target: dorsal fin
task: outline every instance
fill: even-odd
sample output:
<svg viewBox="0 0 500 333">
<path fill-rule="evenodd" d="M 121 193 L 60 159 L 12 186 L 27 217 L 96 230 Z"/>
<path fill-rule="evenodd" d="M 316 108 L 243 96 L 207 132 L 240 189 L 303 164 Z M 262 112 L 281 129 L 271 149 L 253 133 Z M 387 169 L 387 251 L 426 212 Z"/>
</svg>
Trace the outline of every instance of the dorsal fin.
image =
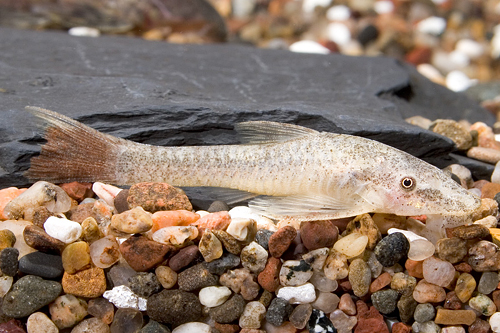
<svg viewBox="0 0 500 333">
<path fill-rule="evenodd" d="M 308 128 L 292 124 L 264 121 L 250 121 L 236 124 L 235 129 L 240 136 L 241 142 L 245 144 L 261 144 L 282 142 L 308 135 L 318 134 L 319 132 Z"/>
</svg>

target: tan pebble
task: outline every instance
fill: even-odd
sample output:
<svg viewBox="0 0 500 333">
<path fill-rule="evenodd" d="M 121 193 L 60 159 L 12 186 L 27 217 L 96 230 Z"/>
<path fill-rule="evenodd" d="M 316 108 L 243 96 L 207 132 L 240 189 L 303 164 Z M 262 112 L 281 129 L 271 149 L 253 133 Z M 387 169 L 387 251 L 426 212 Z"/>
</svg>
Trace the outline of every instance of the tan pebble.
<svg viewBox="0 0 500 333">
<path fill-rule="evenodd" d="M 488 317 L 494 314 L 497 310 L 497 308 L 495 304 L 492 299 L 485 295 L 478 292 L 477 296 L 470 298 L 469 302 L 468 303 L 469 305 L 472 309 L 477 311 L 484 316 Z"/>
<path fill-rule="evenodd" d="M 242 218 L 238 217 L 232 219 L 228 227 L 225 231 L 235 238 L 240 241 L 244 241 L 249 240 L 254 238 L 257 231 L 257 227 L 256 223 L 253 219 L 247 218 Z"/>
<path fill-rule="evenodd" d="M 58 297 L 49 305 L 49 309 L 51 316 L 52 321 L 56 324 L 59 329 L 61 329 L 74 326 L 74 325 L 82 320 L 88 314 L 87 310 L 88 304 L 82 299 L 80 299 L 71 294 L 67 294 Z"/>
<path fill-rule="evenodd" d="M 437 311 L 436 316 L 434 321 L 436 324 L 447 325 L 461 325 L 461 324 L 470 326 L 476 319 L 476 314 L 471 310 L 452 310 L 440 308 Z"/>
<path fill-rule="evenodd" d="M 469 254 L 468 262 L 474 270 L 478 272 L 491 271 L 495 271 L 500 269 L 500 247 L 489 241 L 481 240 L 470 247 L 468 252 Z"/>
<path fill-rule="evenodd" d="M 141 206 L 147 211 L 154 213 L 158 211 L 175 210 L 185 210 L 190 211 L 192 210 L 192 206 L 188 198 L 182 190 L 166 183 L 143 182 L 135 184 L 130 187 L 127 199 L 130 208 Z"/>
<path fill-rule="evenodd" d="M 492 216 L 487 216 L 487 217 L 477 220 L 474 222 L 472 223 L 484 226 L 488 228 L 494 228 L 497 226 L 498 222 L 496 217 Z"/>
<path fill-rule="evenodd" d="M 455 293 L 459 300 L 463 303 L 467 302 L 470 298 L 476 287 L 476 282 L 474 278 L 471 274 L 465 273 L 463 273 L 458 277 L 455 288 Z"/>
<path fill-rule="evenodd" d="M 470 130 L 474 130 L 477 131 L 478 135 L 478 146 L 487 148 L 500 149 L 500 147 L 498 143 L 497 143 L 495 139 L 495 135 L 491 127 L 481 122 L 477 122 L 472 125 L 471 124 Z"/>
<path fill-rule="evenodd" d="M 349 275 L 348 277 L 352 287 L 353 291 L 356 296 L 361 297 L 365 295 L 369 292 L 369 289 L 371 281 L 371 272 L 369 267 L 366 262 L 361 259 L 354 259 L 349 266 Z"/>
<path fill-rule="evenodd" d="M 112 323 L 114 316 L 114 308 L 113 304 L 106 299 L 102 297 L 92 299 L 88 301 L 88 311 L 89 315 L 96 317 L 104 323 L 108 325 Z"/>
<path fill-rule="evenodd" d="M 199 214 L 184 210 L 175 210 L 173 211 L 161 211 L 155 212 L 152 216 L 153 226 L 151 230 L 153 232 L 165 227 L 172 226 L 187 226 L 191 224 L 196 222 L 200 218 Z"/>
<path fill-rule="evenodd" d="M 31 314 L 28 318 L 26 325 L 28 333 L 58 333 L 59 331 L 58 327 L 54 323 L 47 315 L 41 312 L 36 312 Z"/>
<path fill-rule="evenodd" d="M 217 212 L 211 213 L 200 218 L 200 219 L 192 224 L 195 225 L 199 228 L 214 230 L 226 230 L 229 225 L 231 221 L 231 217 L 227 211 L 221 211 Z"/>
<path fill-rule="evenodd" d="M 368 214 L 362 214 L 353 219 L 346 227 L 346 234 L 350 234 L 355 232 L 359 234 L 364 235 L 368 237 L 368 242 L 366 248 L 373 250 L 378 241 L 381 239 L 381 233 L 378 228 L 371 216 Z"/>
<path fill-rule="evenodd" d="M 481 161 L 493 164 L 495 164 L 500 161 L 500 150 L 495 149 L 491 148 L 477 147 L 471 147 L 467 152 L 467 157 L 473 158 Z"/>
<path fill-rule="evenodd" d="M 483 198 L 485 199 L 481 199 L 481 206 L 471 215 L 471 219 L 474 221 L 484 218 L 488 216 L 496 216 L 498 212 L 498 204 L 495 200 L 487 198 Z"/>
<path fill-rule="evenodd" d="M 82 223 L 82 234 L 81 238 L 85 241 L 91 244 L 99 239 L 103 237 L 103 235 L 99 228 L 99 227 L 96 221 L 93 217 L 87 217 Z"/>
<path fill-rule="evenodd" d="M 210 262 L 221 257 L 223 253 L 222 243 L 208 228 L 203 234 L 200 240 L 199 245 L 199 250 L 203 257 L 206 262 Z"/>
<path fill-rule="evenodd" d="M 168 289 L 172 288 L 177 282 L 177 273 L 169 267 L 167 266 L 160 266 L 155 269 L 155 273 L 158 280 L 163 287 L 163 288 Z"/>
<path fill-rule="evenodd" d="M 107 268 L 111 266 L 115 263 L 120 259 L 120 254 L 119 245 L 117 241 L 114 236 L 109 235 L 93 242 L 90 246 L 90 255 L 93 262 L 95 266 L 102 268 Z"/>
<path fill-rule="evenodd" d="M 87 298 L 93 298 L 101 296 L 106 290 L 106 278 L 103 269 L 95 267 L 72 274 L 64 273 L 62 280 L 62 285 L 64 292 L 77 296 Z"/>
<path fill-rule="evenodd" d="M 393 275 L 392 278 L 390 287 L 395 290 L 404 295 L 411 294 L 412 294 L 416 285 L 417 281 L 415 277 L 406 274 L 402 272 L 398 272 Z"/>
<path fill-rule="evenodd" d="M 347 257 L 343 254 L 333 249 L 331 249 L 329 254 L 325 262 L 324 269 L 324 273 L 326 277 L 332 280 L 340 280 L 346 278 L 348 275 L 349 270 L 347 262 Z"/>
<path fill-rule="evenodd" d="M 16 239 L 15 234 L 11 231 L 7 229 L 3 229 L 5 230 L 0 230 L 0 251 L 8 247 L 13 247 L 16 241 Z"/>
<path fill-rule="evenodd" d="M 59 185 L 71 198 L 78 201 L 82 201 L 85 198 L 89 198 L 93 197 L 92 184 L 90 183 L 80 183 L 75 181 L 75 182 L 68 183 L 64 183 Z"/>
<path fill-rule="evenodd" d="M 109 333 L 111 332 L 109 326 L 100 320 L 100 319 L 93 317 L 94 318 L 89 318 L 82 321 L 75 326 L 71 331 L 71 333 L 90 333 L 88 332 L 97 333 Z"/>
<path fill-rule="evenodd" d="M 90 253 L 90 248 L 88 243 L 83 241 L 79 241 L 70 244 L 66 246 L 62 253 L 62 262 L 65 272 L 72 274 L 80 270 L 90 267 L 91 260 Z"/>
<path fill-rule="evenodd" d="M 391 283 L 392 279 L 391 275 L 387 272 L 384 272 L 371 283 L 370 288 L 370 293 L 373 293 L 380 290 Z"/>
<path fill-rule="evenodd" d="M 435 303 L 444 301 L 446 297 L 446 293 L 443 287 L 438 286 L 430 283 L 424 280 L 420 280 L 417 284 L 413 292 L 413 298 L 419 303 Z"/>
<path fill-rule="evenodd" d="M 136 207 L 132 209 L 124 212 L 120 214 L 113 215 L 111 219 L 111 227 L 121 232 L 128 234 L 132 234 L 145 232 L 151 229 L 153 225 L 153 222 L 151 217 L 151 213 L 147 212 L 141 207 Z"/>
<path fill-rule="evenodd" d="M 154 233 L 153 232 L 152 239 L 155 241 L 163 244 L 177 246 L 182 246 L 186 243 L 192 240 L 197 238 L 198 234 L 198 228 L 191 226 L 173 226 L 160 229 Z"/>
<path fill-rule="evenodd" d="M 449 138 L 455 143 L 457 149 L 461 150 L 465 150 L 469 149 L 472 145 L 472 137 L 467 128 L 461 124 L 453 120 L 449 119 L 438 119 L 430 124 L 429 130 Z"/>
<path fill-rule="evenodd" d="M 500 184 L 494 183 L 486 183 L 481 189 L 481 198 L 485 198 L 494 199 L 495 195 L 500 192 Z"/>
</svg>

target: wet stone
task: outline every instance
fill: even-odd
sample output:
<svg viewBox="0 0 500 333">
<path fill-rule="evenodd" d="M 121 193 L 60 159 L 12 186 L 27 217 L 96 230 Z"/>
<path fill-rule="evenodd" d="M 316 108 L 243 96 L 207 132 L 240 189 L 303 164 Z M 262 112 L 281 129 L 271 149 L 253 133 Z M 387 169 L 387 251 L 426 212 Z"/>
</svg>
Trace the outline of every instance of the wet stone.
<svg viewBox="0 0 500 333">
<path fill-rule="evenodd" d="M 388 290 L 384 290 L 378 291 L 372 294 L 371 298 L 373 305 L 380 313 L 387 314 L 393 312 L 396 308 L 397 303 L 399 296 L 398 292 L 394 290 L 390 289 Z"/>
<path fill-rule="evenodd" d="M 143 325 L 143 316 L 141 312 L 134 309 L 125 308 L 121 308 L 116 311 L 113 322 L 110 327 L 110 333 L 135 333 L 139 331 Z"/>
<path fill-rule="evenodd" d="M 220 258 L 210 262 L 206 264 L 206 267 L 210 273 L 220 275 L 224 274 L 226 271 L 232 268 L 239 266 L 240 262 L 240 257 L 230 253 L 224 253 Z"/>
<path fill-rule="evenodd" d="M 297 231 L 293 227 L 289 226 L 284 227 L 279 229 L 269 238 L 269 252 L 273 257 L 278 258 L 282 256 L 284 252 L 288 249 L 293 241 L 297 235 Z"/>
<path fill-rule="evenodd" d="M 479 272 L 500 270 L 500 248 L 493 243 L 486 241 L 482 240 L 470 247 L 469 252 L 469 257 L 468 262 L 474 270 Z"/>
<path fill-rule="evenodd" d="M 269 250 L 269 240 L 271 236 L 274 232 L 270 230 L 264 229 L 259 229 L 256 234 L 254 241 L 258 243 L 260 245 L 267 251 Z"/>
<path fill-rule="evenodd" d="M 151 241 L 145 237 L 140 235 L 133 235 L 120 245 L 120 251 L 123 257 L 132 268 L 136 271 L 141 272 L 149 270 L 163 261 L 165 256 L 169 251 L 174 250 L 172 246 L 161 244 L 154 241 Z"/>
<path fill-rule="evenodd" d="M 221 230 L 212 230 L 212 231 L 216 237 L 220 240 L 225 249 L 230 253 L 235 255 L 239 255 L 242 249 L 242 246 L 240 242 L 234 237 L 225 231 Z"/>
<path fill-rule="evenodd" d="M 185 210 L 192 211 L 192 206 L 188 198 L 182 190 L 165 183 L 139 183 L 131 186 L 128 192 L 127 200 L 129 208 L 140 206 L 145 210 L 153 213 L 157 211 L 172 210 Z"/>
<path fill-rule="evenodd" d="M 193 321 L 198 321 L 201 317 L 201 305 L 197 297 L 191 293 L 179 290 L 162 290 L 161 292 L 154 294 L 147 299 L 147 313 L 150 318 L 161 323 L 170 324 L 174 326 Z"/>
<path fill-rule="evenodd" d="M 467 253 L 466 240 L 461 239 L 456 237 L 454 238 L 444 238 L 437 241 L 436 246 L 436 250 L 437 256 L 441 259 L 449 262 L 453 264 L 460 262 L 464 258 Z"/>
<path fill-rule="evenodd" d="M 179 289 L 185 291 L 191 291 L 203 288 L 205 287 L 217 285 L 218 281 L 217 277 L 209 272 L 207 268 L 205 263 L 200 263 L 185 270 L 179 273 L 178 272 L 177 281 L 179 285 Z"/>
<path fill-rule="evenodd" d="M 309 331 L 310 332 L 335 333 L 337 333 L 337 329 L 333 325 L 327 315 L 322 311 L 315 309 L 314 308 L 307 324 Z"/>
<path fill-rule="evenodd" d="M 300 228 L 300 236 L 303 244 L 309 251 L 325 247 L 332 247 L 338 238 L 338 231 L 337 227 L 333 225 L 330 221 L 307 221 L 301 223 Z"/>
<path fill-rule="evenodd" d="M 112 323 L 114 316 L 114 308 L 113 304 L 108 301 L 108 300 L 101 297 L 97 297 L 88 301 L 88 314 L 99 319 L 104 323 L 108 325 Z"/>
<path fill-rule="evenodd" d="M 241 295 L 236 294 L 221 305 L 210 309 L 209 314 L 210 318 L 216 322 L 223 324 L 227 324 L 239 319 L 239 318 L 243 312 L 246 305 L 245 301 Z"/>
<path fill-rule="evenodd" d="M 400 260 L 406 256 L 409 250 L 409 243 L 406 237 L 402 233 L 396 232 L 385 237 L 375 246 L 374 252 L 376 256 L 378 261 L 385 267 L 389 267 L 394 265 Z"/>
<path fill-rule="evenodd" d="M 311 305 L 309 304 L 298 304 L 300 305 L 296 306 L 292 312 L 289 317 L 289 321 L 293 324 L 295 328 L 299 329 L 303 329 L 306 325 L 312 313 L 313 309 Z"/>
<path fill-rule="evenodd" d="M 19 250 L 13 247 L 9 247 L 0 251 L 0 270 L 4 275 L 13 276 L 17 275 L 18 267 L 18 262 Z"/>
<path fill-rule="evenodd" d="M 275 326 L 279 326 L 283 324 L 283 322 L 288 321 L 288 319 L 293 310 L 292 305 L 286 300 L 279 297 L 275 297 L 271 302 L 267 310 L 266 317 L 267 322 L 271 323 Z"/>
<path fill-rule="evenodd" d="M 129 288 L 136 294 L 141 297 L 147 298 L 153 294 L 159 292 L 162 286 L 154 273 L 146 272 L 140 272 L 135 275 L 129 278 L 128 283 Z"/>
<path fill-rule="evenodd" d="M 25 274 L 30 275 L 28 274 L 39 276 L 43 278 L 50 279 L 54 279 L 63 275 L 64 269 L 63 270 L 62 260 L 60 255 L 50 254 L 45 253 L 41 252 L 32 252 L 22 257 L 19 261 L 19 271 Z"/>
<path fill-rule="evenodd" d="M 57 239 L 50 236 L 40 227 L 33 225 L 27 225 L 23 232 L 23 236 L 25 241 L 27 245 L 39 251 L 49 253 L 60 254 L 63 250 L 65 246 L 65 243 Z"/>
<path fill-rule="evenodd" d="M 429 321 L 434 319 L 436 313 L 433 305 L 428 303 L 423 303 L 425 304 L 418 304 L 415 309 L 414 314 L 414 320 L 421 323 Z"/>
<path fill-rule="evenodd" d="M 74 326 L 74 325 L 82 320 L 88 314 L 87 310 L 88 304 L 82 299 L 80 299 L 70 294 L 58 296 L 49 306 L 49 309 L 52 321 L 56 324 L 59 329 L 61 329 Z"/>
<path fill-rule="evenodd" d="M 478 291 L 479 292 L 483 294 L 487 295 L 493 292 L 497 288 L 499 281 L 499 276 L 498 272 L 484 272 L 482 274 L 477 287 Z"/>
<path fill-rule="evenodd" d="M 11 290 L 4 297 L 2 305 L 2 312 L 6 315 L 15 318 L 20 318 L 25 317 L 36 311 L 56 299 L 62 291 L 61 284 L 57 282 L 44 280 L 38 276 L 28 275 L 21 278 L 13 285 Z"/>
<path fill-rule="evenodd" d="M 148 324 L 147 324 L 141 329 L 140 333 L 171 333 L 171 331 L 166 326 L 161 324 L 158 322 L 153 320 L 149 320 Z"/>
</svg>

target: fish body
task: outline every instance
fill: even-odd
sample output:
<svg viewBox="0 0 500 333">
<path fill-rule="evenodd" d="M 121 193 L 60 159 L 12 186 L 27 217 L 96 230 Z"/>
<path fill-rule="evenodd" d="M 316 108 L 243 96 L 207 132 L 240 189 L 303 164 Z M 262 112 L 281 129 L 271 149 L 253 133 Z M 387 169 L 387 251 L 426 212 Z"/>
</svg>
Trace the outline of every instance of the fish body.
<svg viewBox="0 0 500 333">
<path fill-rule="evenodd" d="M 129 185 L 141 182 L 165 182 L 177 186 L 207 186 L 237 190 L 255 197 L 248 205 L 263 214 L 275 218 L 289 217 L 301 221 L 340 218 L 371 212 L 391 213 L 399 215 L 444 214 L 464 215 L 473 212 L 480 204 L 480 199 L 460 186 L 441 170 L 409 154 L 379 142 L 356 136 L 321 132 L 295 125 L 258 121 L 238 124 L 235 129 L 241 134 L 244 145 L 161 147 L 132 142 L 102 133 L 55 112 L 33 107 L 26 109 L 45 122 L 47 143 L 42 148 L 40 156 L 33 158 L 27 176 L 33 180 L 45 180 L 54 182 L 83 181 L 93 182 L 100 181 L 121 185 Z"/>
</svg>

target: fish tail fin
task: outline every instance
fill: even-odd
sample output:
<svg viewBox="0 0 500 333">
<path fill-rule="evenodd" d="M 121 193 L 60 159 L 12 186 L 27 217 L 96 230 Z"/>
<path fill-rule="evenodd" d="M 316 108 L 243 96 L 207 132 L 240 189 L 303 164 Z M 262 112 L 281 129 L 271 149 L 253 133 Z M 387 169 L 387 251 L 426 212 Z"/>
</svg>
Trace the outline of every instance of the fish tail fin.
<svg viewBox="0 0 500 333">
<path fill-rule="evenodd" d="M 44 138 L 47 142 L 42 146 L 40 155 L 31 159 L 31 167 L 24 175 L 32 181 L 44 180 L 56 183 L 61 183 L 74 181 L 89 182 L 101 181 L 115 184 L 117 178 L 116 171 L 117 159 L 123 145 L 126 141 L 100 132 L 70 118 L 52 111 L 37 107 L 26 106 L 26 110 L 35 116 L 40 122 L 45 131 Z"/>
</svg>

